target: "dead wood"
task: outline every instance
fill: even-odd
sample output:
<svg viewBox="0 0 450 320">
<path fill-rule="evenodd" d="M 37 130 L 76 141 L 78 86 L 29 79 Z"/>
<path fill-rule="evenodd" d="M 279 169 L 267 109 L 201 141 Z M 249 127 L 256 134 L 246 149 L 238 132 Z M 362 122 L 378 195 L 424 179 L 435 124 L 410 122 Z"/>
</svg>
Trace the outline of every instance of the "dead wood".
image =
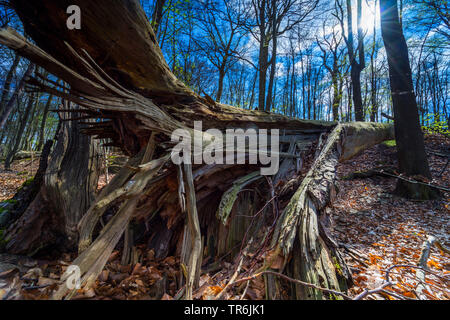
<svg viewBox="0 0 450 320">
<path fill-rule="evenodd" d="M 430 288 L 426 282 L 425 277 L 427 269 L 427 262 L 431 253 L 431 249 L 434 245 L 442 251 L 449 255 L 450 251 L 441 244 L 436 237 L 430 235 L 423 244 L 420 258 L 419 259 L 418 266 L 421 268 L 417 268 L 416 276 L 420 281 L 416 289 L 417 296 L 421 300 L 428 300 L 428 298 L 424 291 L 431 292 Z"/>
<path fill-rule="evenodd" d="M 393 127 L 388 125 L 358 124 L 339 124 L 328 137 L 324 146 L 311 168 L 282 214 L 274 236 L 272 242 L 277 248 L 279 254 L 285 258 L 285 268 L 291 258 L 290 269 L 294 277 L 314 284 L 321 285 L 334 290 L 345 290 L 350 280 L 350 273 L 338 251 L 337 246 L 327 235 L 324 225 L 327 219 L 324 209 L 336 197 L 336 188 L 335 184 L 336 176 L 335 172 L 338 161 L 346 160 L 372 145 L 376 144 L 393 137 Z M 322 298 L 322 292 L 308 288 L 297 286 L 296 291 L 297 298 L 305 299 L 312 298 L 318 299 Z"/>
<path fill-rule="evenodd" d="M 183 184 L 185 185 L 186 195 L 185 199 L 187 203 L 182 207 L 186 209 L 187 217 L 184 232 L 183 246 L 181 259 L 181 263 L 185 266 L 187 274 L 186 277 L 186 281 L 185 300 L 192 300 L 192 292 L 198 285 L 200 274 L 200 270 L 202 258 L 202 245 L 196 198 L 192 172 L 192 166 L 189 164 L 184 164 L 182 172 L 183 172 Z"/>
</svg>

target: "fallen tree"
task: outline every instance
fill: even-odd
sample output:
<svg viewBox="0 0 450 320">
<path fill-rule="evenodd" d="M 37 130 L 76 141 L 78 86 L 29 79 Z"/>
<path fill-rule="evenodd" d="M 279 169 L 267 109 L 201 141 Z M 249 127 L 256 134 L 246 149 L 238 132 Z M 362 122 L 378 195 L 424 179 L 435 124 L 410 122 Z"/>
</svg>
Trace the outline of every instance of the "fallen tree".
<svg viewBox="0 0 450 320">
<path fill-rule="evenodd" d="M 195 94 L 174 76 L 165 62 L 152 29 L 138 2 L 134 0 L 108 1 L 76 1 L 83 13 L 83 29 L 71 31 L 65 27 L 65 11 L 72 1 L 43 0 L 39 1 L 12 0 L 13 5 L 36 46 L 12 30 L 0 30 L 0 42 L 70 84 L 70 89 L 66 90 L 57 83 L 38 75 L 27 83 L 35 90 L 47 92 L 81 105 L 82 119 L 95 119 L 82 132 L 102 139 L 107 138 L 132 158 L 100 193 L 79 224 L 79 257 L 72 263 L 80 267 L 83 285 L 92 285 L 132 219 L 150 226 L 149 246 L 154 248 L 156 257 L 161 258 L 173 253 L 181 256 L 181 267 L 186 283 L 185 298 L 191 298 L 199 277 L 201 261 L 206 257 L 214 259 L 232 251 L 231 260 L 237 254 L 235 247 L 252 229 L 264 244 L 270 235 L 259 232 L 268 226 L 277 224 L 271 239 L 276 252 L 266 262 L 266 268 L 273 267 L 273 257 L 282 256 L 287 274 L 321 287 L 345 291 L 350 280 L 350 275 L 333 242 L 327 235 L 325 207 L 335 197 L 335 167 L 339 159 L 346 159 L 372 145 L 393 137 L 392 126 L 360 123 L 342 125 L 332 122 L 298 120 L 277 114 L 241 109 L 221 104 Z M 173 131 L 182 128 L 195 135 L 194 121 L 203 121 L 203 130 L 215 128 L 223 131 L 228 128 L 283 129 L 280 172 L 273 177 L 265 180 L 251 174 L 260 168 L 255 164 L 177 166 L 169 161 L 172 147 L 170 136 Z M 107 209 L 116 205 L 119 209 L 94 240 L 94 230 Z M 303 164 L 302 158 L 314 148 L 317 156 L 305 178 L 298 174 Z M 331 298 L 310 290 L 294 288 L 296 298 Z M 277 298 L 277 282 L 268 278 L 268 298 Z M 280 216 L 276 197 L 293 197 Z M 62 283 L 53 298 L 70 297 L 68 288 Z M 299 186 L 294 195 L 291 188 L 284 188 L 277 195 L 276 185 Z M 240 193 L 244 185 L 258 191 L 251 194 Z M 250 223 L 242 213 L 258 218 Z M 208 136 L 200 133 L 208 144 Z"/>
</svg>

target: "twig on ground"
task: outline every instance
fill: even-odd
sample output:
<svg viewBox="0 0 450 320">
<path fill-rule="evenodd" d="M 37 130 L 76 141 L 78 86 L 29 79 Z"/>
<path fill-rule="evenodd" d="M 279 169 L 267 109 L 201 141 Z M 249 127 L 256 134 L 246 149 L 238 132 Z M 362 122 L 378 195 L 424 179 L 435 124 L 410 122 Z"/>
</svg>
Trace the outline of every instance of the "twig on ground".
<svg viewBox="0 0 450 320">
<path fill-rule="evenodd" d="M 368 260 L 368 259 L 355 250 L 351 249 L 347 246 L 344 244 L 340 243 L 339 246 L 340 247 L 344 248 L 348 255 L 356 261 L 358 262 L 365 267 L 368 268 L 369 266 L 364 260 Z"/>
<path fill-rule="evenodd" d="M 389 282 L 385 282 L 380 286 L 379 287 L 372 290 L 364 289 L 364 291 L 357 296 L 352 299 L 355 300 L 360 300 L 369 295 L 371 295 L 379 292 L 383 292 L 384 288 L 393 284 Z"/>
<path fill-rule="evenodd" d="M 388 176 L 394 177 L 405 181 L 411 183 L 415 184 L 419 184 L 434 188 L 438 189 L 443 191 L 450 192 L 450 189 L 445 187 L 429 183 L 427 183 L 411 179 L 409 179 L 403 176 L 391 174 L 387 172 L 382 171 L 382 173 Z"/>
<path fill-rule="evenodd" d="M 347 300 L 351 300 L 353 299 L 349 296 L 343 293 L 338 291 L 320 287 L 310 283 L 305 282 L 295 279 L 289 277 L 283 274 L 271 271 L 263 271 L 248 277 L 241 279 L 235 281 L 234 284 L 238 283 L 252 280 L 265 274 L 270 274 L 276 276 L 277 276 L 290 282 L 311 288 L 322 291 L 328 293 L 340 296 Z"/>
<path fill-rule="evenodd" d="M 240 261 L 237 268 L 236 269 L 227 285 L 225 286 L 221 292 L 217 295 L 215 299 L 217 300 L 221 300 L 224 296 L 229 287 L 231 287 L 234 283 L 240 272 L 243 264 L 244 258 L 247 256 L 249 247 L 250 247 L 253 241 L 253 238 L 251 238 L 241 256 Z"/>
<path fill-rule="evenodd" d="M 446 164 L 445 165 L 442 169 L 438 175 L 438 177 L 442 177 L 442 176 L 446 169 L 450 161 L 450 156 L 447 160 Z"/>
<path fill-rule="evenodd" d="M 243 300 L 245 297 L 247 293 L 250 283 L 250 281 L 247 281 L 246 286 L 243 293 L 242 292 L 242 297 L 241 295 L 240 300 Z"/>
<path fill-rule="evenodd" d="M 425 273 L 427 270 L 427 262 L 429 258 L 432 246 L 436 244 L 436 246 L 442 248 L 442 251 L 446 250 L 439 242 L 434 236 L 429 236 L 425 242 L 423 243 L 422 250 L 418 265 L 419 267 L 416 272 L 416 276 L 420 282 L 417 287 L 417 294 L 418 298 L 422 300 L 426 300 L 427 296 L 424 291 L 431 292 L 431 290 L 425 281 Z M 448 249 L 447 252 L 448 254 Z"/>
</svg>

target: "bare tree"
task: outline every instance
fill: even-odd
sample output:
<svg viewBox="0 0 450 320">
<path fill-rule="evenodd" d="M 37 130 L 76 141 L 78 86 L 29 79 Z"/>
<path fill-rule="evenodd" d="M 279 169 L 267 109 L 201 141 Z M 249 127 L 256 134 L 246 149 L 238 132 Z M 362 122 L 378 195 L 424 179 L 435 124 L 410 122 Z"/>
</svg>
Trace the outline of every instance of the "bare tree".
<svg viewBox="0 0 450 320">
<path fill-rule="evenodd" d="M 357 0 L 357 36 L 358 42 L 355 49 L 353 30 L 352 4 L 352 0 L 346 0 L 347 31 L 347 35 L 345 35 L 344 12 L 343 5 L 340 0 L 336 0 L 335 3 L 337 8 L 335 16 L 339 21 L 341 26 L 342 32 L 347 48 L 351 69 L 352 91 L 352 95 L 356 121 L 364 121 L 364 111 L 361 90 L 361 79 L 360 81 L 361 71 L 365 68 L 364 45 L 364 33 L 361 26 L 362 5 L 361 0 Z"/>
<path fill-rule="evenodd" d="M 276 67 L 278 38 L 288 31 L 292 30 L 295 26 L 304 21 L 317 6 L 318 1 L 292 0 L 279 1 L 273 0 L 251 0 L 253 9 L 252 16 L 255 22 L 247 22 L 247 29 L 259 43 L 258 66 L 257 68 L 259 80 L 258 110 L 262 110 L 269 111 L 272 103 L 272 97 L 273 85 Z M 270 66 L 271 70 L 269 81 L 267 102 L 266 99 L 267 73 Z M 271 55 L 269 60 L 269 53 L 270 43 L 272 47 Z"/>
<path fill-rule="evenodd" d="M 242 40 L 244 35 L 241 31 L 244 17 L 243 12 L 243 3 L 239 0 L 230 1 L 226 0 L 214 1 L 216 0 L 207 0 L 199 3 L 198 12 L 196 19 L 198 22 L 198 26 L 202 32 L 193 37 L 198 48 L 218 71 L 218 84 L 216 94 L 216 101 L 220 102 L 222 96 L 224 79 L 226 74 L 233 64 L 237 62 L 236 55 L 243 55 L 243 49 L 241 46 Z"/>
<path fill-rule="evenodd" d="M 343 86 L 344 83 L 343 78 L 346 72 L 342 70 L 343 66 L 342 59 L 343 51 L 340 47 L 342 40 L 342 35 L 339 35 L 335 26 L 332 27 L 331 32 L 328 36 L 325 32 L 326 28 L 325 22 L 323 25 L 323 39 L 320 40 L 316 37 L 317 44 L 322 52 L 323 65 L 330 74 L 333 92 L 332 109 L 333 121 L 339 121 L 339 107 L 341 103 Z M 330 67 L 328 59 L 331 54 L 332 65 Z"/>
</svg>

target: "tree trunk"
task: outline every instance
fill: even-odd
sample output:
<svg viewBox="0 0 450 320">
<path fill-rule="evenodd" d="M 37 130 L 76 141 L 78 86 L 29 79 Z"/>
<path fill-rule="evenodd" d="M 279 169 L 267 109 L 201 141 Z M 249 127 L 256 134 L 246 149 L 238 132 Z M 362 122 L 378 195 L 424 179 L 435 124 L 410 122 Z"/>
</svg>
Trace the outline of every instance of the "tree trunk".
<svg viewBox="0 0 450 320">
<path fill-rule="evenodd" d="M 332 107 L 333 121 L 339 121 L 339 108 L 341 100 L 341 94 L 338 81 L 338 72 L 337 68 L 333 68 L 333 73 L 331 74 L 332 80 L 333 96 Z"/>
<path fill-rule="evenodd" d="M 45 133 L 45 128 L 46 122 L 48 115 L 50 107 L 53 97 L 53 95 L 49 95 L 48 99 L 44 108 L 44 109 L 40 126 L 39 133 L 39 138 L 38 143 L 36 149 L 38 151 L 42 149 L 44 143 Z"/>
<path fill-rule="evenodd" d="M 57 137 L 57 141 L 46 170 L 45 177 L 38 193 L 18 220 L 9 227 L 6 237 L 8 241 L 6 250 L 13 254 L 33 255 L 44 249 L 53 248 L 61 250 L 74 249 L 78 242 L 77 225 L 82 216 L 88 209 L 93 199 L 97 187 L 99 159 L 97 152 L 97 143 L 90 137 L 80 134 L 80 125 L 73 121 L 65 121 L 61 126 Z"/>
<path fill-rule="evenodd" d="M 15 89 L 15 90 L 9 101 L 6 104 L 2 110 L 0 110 L 0 131 L 4 126 L 10 114 L 13 109 L 15 104 L 19 98 L 19 97 L 22 93 L 24 89 L 25 84 L 25 80 L 30 77 L 33 72 L 34 68 L 34 64 L 30 63 L 25 72 L 21 80 Z"/>
<path fill-rule="evenodd" d="M 272 0 L 272 11 L 271 15 L 272 33 L 271 37 L 272 39 L 272 46 L 271 65 L 271 69 L 269 77 L 269 82 L 268 86 L 266 103 L 265 110 L 267 111 L 271 111 L 273 100 L 273 88 L 276 70 L 277 52 L 278 35 L 277 20 L 277 12 L 276 1 Z"/>
<path fill-rule="evenodd" d="M 380 0 L 381 26 L 382 35 L 384 42 L 388 60 L 391 91 L 394 112 L 395 126 L 395 135 L 397 143 L 397 154 L 400 172 L 410 177 L 421 176 L 427 179 L 431 179 L 431 175 L 425 150 L 423 135 L 420 127 L 418 110 L 414 92 L 411 71 L 408 54 L 408 49 L 399 20 L 397 5 L 397 0 Z M 397 185 L 396 192 L 400 195 L 410 198 L 419 199 L 433 199 L 439 197 L 438 191 L 422 184 L 415 184 L 399 179 Z"/>
<path fill-rule="evenodd" d="M 162 20 L 163 14 L 163 10 L 166 0 L 158 0 L 155 2 L 155 6 L 152 17 L 152 25 L 155 33 L 157 36 Z"/>
<path fill-rule="evenodd" d="M 24 111 L 23 116 L 20 120 L 19 126 L 16 132 L 14 140 L 12 140 L 13 144 L 5 160 L 4 166 L 6 170 L 10 170 L 10 166 L 19 147 L 22 140 L 25 127 L 27 125 L 28 119 L 31 113 L 31 111 L 36 102 L 36 94 L 31 94 L 28 101 L 27 106 Z"/>
<path fill-rule="evenodd" d="M 216 102 L 220 102 L 222 96 L 223 90 L 223 83 L 225 76 L 225 69 L 224 71 L 225 66 L 221 66 L 223 67 L 219 69 L 219 76 L 217 93 L 216 98 Z"/>
<path fill-rule="evenodd" d="M 259 72 L 258 100 L 258 110 L 267 111 L 265 102 L 266 92 L 267 73 L 268 65 L 268 45 L 266 42 L 265 38 L 262 38 L 260 45 L 259 63 L 258 67 L 259 67 L 258 73 Z"/>
<path fill-rule="evenodd" d="M 357 0 L 358 2 L 357 14 L 358 18 L 358 48 L 360 60 L 362 58 L 358 63 L 356 55 L 356 50 L 354 50 L 352 8 L 351 0 L 347 0 L 347 22 L 348 38 L 347 42 L 348 52 L 351 68 L 351 72 L 350 72 L 352 84 L 353 92 L 352 96 L 355 113 L 355 121 L 364 121 L 364 116 L 361 92 L 361 88 L 360 75 L 363 68 L 364 59 L 364 55 L 362 41 L 362 31 L 360 30 L 361 8 L 361 0 Z"/>
<path fill-rule="evenodd" d="M 18 65 L 20 61 L 20 56 L 16 54 L 12 65 L 11 66 L 5 79 L 0 102 L 0 113 L 2 112 L 8 98 L 9 93 L 12 82 L 13 77 L 16 71 Z"/>
</svg>

